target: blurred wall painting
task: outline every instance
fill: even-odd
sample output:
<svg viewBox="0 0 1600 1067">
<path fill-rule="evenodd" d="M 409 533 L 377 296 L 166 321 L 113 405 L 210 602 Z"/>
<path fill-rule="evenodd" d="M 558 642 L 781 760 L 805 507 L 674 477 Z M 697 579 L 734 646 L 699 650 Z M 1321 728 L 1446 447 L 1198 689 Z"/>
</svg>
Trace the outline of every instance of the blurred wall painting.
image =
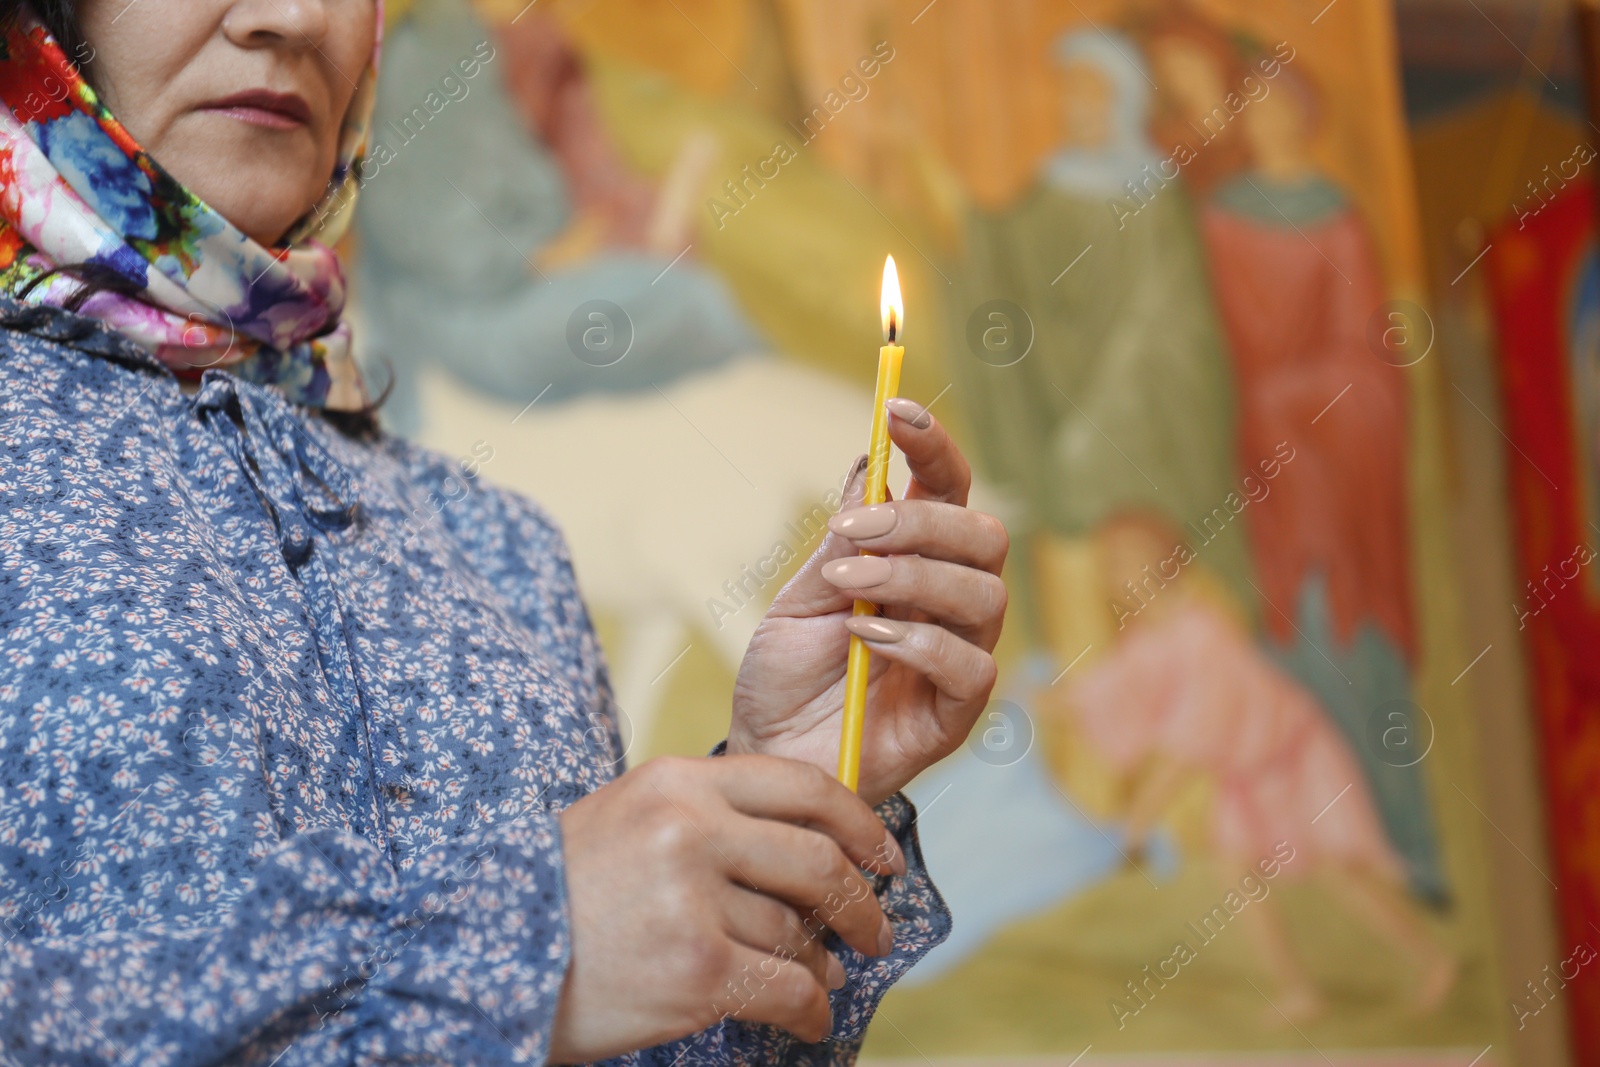
<svg viewBox="0 0 1600 1067">
<path fill-rule="evenodd" d="M 1390 9 L 1375 1 L 1147 0 L 556 0 L 417 0 L 392 5 L 378 133 L 387 146 L 358 212 L 359 295 L 377 379 L 393 371 L 388 424 L 450 453 L 488 455 L 483 475 L 537 498 L 565 528 L 608 649 L 634 761 L 662 751 L 704 753 L 718 741 L 734 669 L 764 605 L 815 545 L 867 426 L 882 255 L 894 253 L 907 290 L 907 394 L 959 432 L 976 466 L 975 500 L 1008 519 L 1012 605 L 996 698 L 965 747 L 913 785 L 927 859 L 956 916 L 956 933 L 890 995 L 865 1051 L 871 1059 L 1142 1057 L 1260 1052 L 1264 1063 L 1498 1064 L 1517 1016 L 1502 994 L 1469 680 L 1449 531 L 1437 361 L 1420 360 L 1394 326 L 1423 300 L 1424 264 Z"/>
</svg>

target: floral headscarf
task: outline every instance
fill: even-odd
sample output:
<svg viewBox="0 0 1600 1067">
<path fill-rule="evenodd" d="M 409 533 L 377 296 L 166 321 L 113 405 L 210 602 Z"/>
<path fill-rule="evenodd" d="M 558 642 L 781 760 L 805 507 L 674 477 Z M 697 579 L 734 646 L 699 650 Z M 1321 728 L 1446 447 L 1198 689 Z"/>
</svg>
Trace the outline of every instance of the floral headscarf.
<svg viewBox="0 0 1600 1067">
<path fill-rule="evenodd" d="M 373 54 L 345 117 L 335 169 L 323 198 L 295 226 L 281 245 L 269 250 L 243 233 L 167 173 L 110 113 L 57 42 L 27 8 L 0 39 L 0 240 L 0 290 L 12 295 L 56 266 L 89 263 L 108 268 L 138 287 L 136 297 L 101 290 L 80 309 L 143 345 L 178 374 L 192 376 L 209 367 L 224 367 L 250 381 L 277 386 L 291 401 L 332 410 L 359 410 L 369 402 L 351 351 L 350 329 L 342 320 L 346 293 L 342 268 L 332 247 L 348 223 L 372 111 L 383 21 L 379 0 Z M 25 300 L 61 305 L 83 286 L 78 280 L 58 274 L 38 284 Z"/>
</svg>

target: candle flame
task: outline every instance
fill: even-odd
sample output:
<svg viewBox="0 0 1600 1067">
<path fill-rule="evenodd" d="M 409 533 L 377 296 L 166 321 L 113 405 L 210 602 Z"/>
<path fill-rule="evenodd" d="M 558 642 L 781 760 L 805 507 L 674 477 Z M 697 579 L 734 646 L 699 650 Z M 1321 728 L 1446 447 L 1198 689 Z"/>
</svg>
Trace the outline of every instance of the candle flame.
<svg viewBox="0 0 1600 1067">
<path fill-rule="evenodd" d="M 880 306 L 884 337 L 889 344 L 895 343 L 903 332 L 904 313 L 898 275 L 892 255 L 886 257 L 883 275 Z"/>
</svg>

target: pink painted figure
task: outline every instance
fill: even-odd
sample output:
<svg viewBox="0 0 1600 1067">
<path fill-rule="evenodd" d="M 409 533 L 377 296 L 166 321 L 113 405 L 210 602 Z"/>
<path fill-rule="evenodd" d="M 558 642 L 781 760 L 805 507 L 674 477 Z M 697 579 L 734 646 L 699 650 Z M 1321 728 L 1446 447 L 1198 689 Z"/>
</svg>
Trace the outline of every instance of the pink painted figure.
<svg viewBox="0 0 1600 1067">
<path fill-rule="evenodd" d="M 1133 784 L 1125 828 L 1129 847 L 1138 852 L 1152 828 L 1196 775 L 1212 785 L 1211 861 L 1225 886 L 1288 843 L 1295 852 L 1278 877 L 1293 881 L 1313 876 L 1337 894 L 1343 905 L 1407 958 L 1419 977 L 1413 1004 L 1421 1013 L 1437 1010 L 1454 984 L 1458 962 L 1436 942 L 1405 890 L 1405 868 L 1385 833 L 1362 769 L 1343 735 L 1322 712 L 1314 696 L 1264 654 L 1243 627 L 1193 585 L 1180 532 L 1145 515 L 1120 514 L 1096 531 L 1112 611 L 1121 624 L 1115 646 L 1069 687 L 1064 699 L 1086 743 Z M 1246 927 L 1278 990 L 1269 1020 L 1305 1021 L 1326 1009 L 1314 977 L 1297 955 L 1274 895 L 1252 904 Z"/>
<path fill-rule="evenodd" d="M 1117 648 L 1070 691 L 1086 738 L 1119 770 L 1132 774 L 1148 757 L 1161 757 L 1211 778 L 1214 789 L 1212 836 L 1216 852 L 1247 867 L 1286 840 L 1296 848 L 1296 860 L 1282 868 L 1286 877 L 1297 878 L 1327 863 L 1358 867 L 1398 883 L 1403 870 L 1379 822 L 1364 775 L 1341 734 L 1297 681 L 1269 661 L 1234 620 L 1199 597 L 1186 597 L 1159 617 L 1131 622 Z"/>
</svg>

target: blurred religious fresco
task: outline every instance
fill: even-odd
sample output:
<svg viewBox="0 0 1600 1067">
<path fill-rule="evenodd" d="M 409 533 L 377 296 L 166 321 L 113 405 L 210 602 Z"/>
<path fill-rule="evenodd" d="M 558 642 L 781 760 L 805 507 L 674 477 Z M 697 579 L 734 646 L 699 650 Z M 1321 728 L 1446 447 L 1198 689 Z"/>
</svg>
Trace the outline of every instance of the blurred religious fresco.
<svg viewBox="0 0 1600 1067">
<path fill-rule="evenodd" d="M 1463 571 L 1450 546 L 1449 384 L 1410 334 L 1435 279 L 1414 185 L 1394 10 L 1376 0 L 1007 0 L 415 0 L 391 4 L 375 156 L 356 222 L 358 294 L 388 426 L 452 454 L 486 456 L 484 476 L 534 496 L 565 529 L 607 648 L 634 761 L 664 752 L 705 753 L 720 739 L 734 669 L 764 606 L 816 545 L 865 434 L 877 345 L 877 273 L 887 252 L 899 262 L 907 303 L 905 394 L 932 406 L 974 458 L 977 502 L 1008 521 L 1012 602 L 995 700 L 964 748 L 913 785 L 925 855 L 955 915 L 955 934 L 890 995 L 865 1050 L 870 1059 L 1048 1057 L 1270 1053 L 1296 1063 L 1369 1052 L 1384 1064 L 1505 1063 L 1505 1034 L 1527 1023 L 1504 994 L 1528 975 L 1507 972 L 1483 792 Z M 1577 337 L 1565 370 L 1590 384 L 1574 423 L 1589 522 L 1599 517 L 1600 274 L 1590 245 L 1562 314 Z"/>
</svg>

